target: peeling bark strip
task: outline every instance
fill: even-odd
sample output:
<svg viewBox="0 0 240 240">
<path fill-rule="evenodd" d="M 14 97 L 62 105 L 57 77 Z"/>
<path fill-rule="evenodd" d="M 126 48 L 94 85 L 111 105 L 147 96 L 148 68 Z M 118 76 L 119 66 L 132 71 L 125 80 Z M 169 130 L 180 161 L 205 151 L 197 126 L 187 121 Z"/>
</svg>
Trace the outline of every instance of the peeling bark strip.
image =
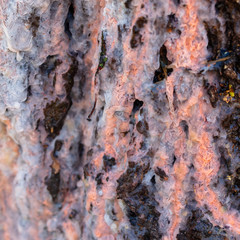
<svg viewBox="0 0 240 240">
<path fill-rule="evenodd" d="M 6 0 L 0 2 L 0 220 L 0 239 L 48 240 L 106 240 L 111 239 L 124 240 L 205 240 L 236 240 L 240 239 L 240 91 L 240 2 L 236 0 L 125 0 L 121 1 L 111 0 L 49 0 L 34 1 Z"/>
</svg>

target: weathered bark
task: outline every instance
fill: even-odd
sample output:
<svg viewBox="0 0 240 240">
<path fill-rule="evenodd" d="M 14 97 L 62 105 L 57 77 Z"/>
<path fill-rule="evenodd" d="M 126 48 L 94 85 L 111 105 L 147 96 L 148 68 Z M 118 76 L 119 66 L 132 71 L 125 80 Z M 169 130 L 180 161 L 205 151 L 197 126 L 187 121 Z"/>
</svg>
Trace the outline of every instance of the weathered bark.
<svg viewBox="0 0 240 240">
<path fill-rule="evenodd" d="M 240 178 L 239 149 L 240 113 L 239 109 L 240 57 L 239 23 L 240 3 L 235 0 L 65 0 L 0 0 L 0 182 L 0 239 L 84 239 L 132 239 L 240 239 Z"/>
</svg>

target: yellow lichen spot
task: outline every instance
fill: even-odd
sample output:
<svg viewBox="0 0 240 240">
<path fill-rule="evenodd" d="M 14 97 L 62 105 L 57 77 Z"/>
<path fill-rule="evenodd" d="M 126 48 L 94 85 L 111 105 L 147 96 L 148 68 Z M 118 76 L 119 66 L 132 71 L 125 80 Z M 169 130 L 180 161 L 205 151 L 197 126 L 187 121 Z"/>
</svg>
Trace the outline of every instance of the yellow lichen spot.
<svg viewBox="0 0 240 240">
<path fill-rule="evenodd" d="M 228 103 L 230 102 L 229 96 L 224 96 L 223 98 L 223 102 L 224 100 L 227 104 Z"/>
<path fill-rule="evenodd" d="M 235 96 L 234 90 L 231 84 L 229 84 L 229 91 L 228 91 L 230 96 L 233 97 Z"/>
<path fill-rule="evenodd" d="M 227 178 L 230 182 L 232 180 L 232 176 L 230 175 L 228 175 Z"/>
</svg>

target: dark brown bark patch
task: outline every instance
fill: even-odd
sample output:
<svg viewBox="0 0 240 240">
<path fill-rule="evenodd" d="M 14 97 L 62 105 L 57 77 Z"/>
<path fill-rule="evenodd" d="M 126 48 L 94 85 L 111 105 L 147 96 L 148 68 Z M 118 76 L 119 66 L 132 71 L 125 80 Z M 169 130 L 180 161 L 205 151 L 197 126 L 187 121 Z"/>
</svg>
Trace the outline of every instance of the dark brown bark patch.
<svg viewBox="0 0 240 240">
<path fill-rule="evenodd" d="M 158 221 L 160 214 L 156 209 L 158 204 L 154 198 L 154 195 L 150 188 L 142 182 L 145 174 L 150 170 L 150 164 L 143 165 L 137 164 L 133 162 L 129 162 L 129 166 L 126 172 L 117 180 L 118 184 L 117 191 L 117 197 L 125 202 L 127 211 L 127 216 L 132 227 L 135 233 L 137 239 L 143 240 L 148 239 L 157 240 L 161 239 L 162 235 L 160 231 Z"/>
</svg>

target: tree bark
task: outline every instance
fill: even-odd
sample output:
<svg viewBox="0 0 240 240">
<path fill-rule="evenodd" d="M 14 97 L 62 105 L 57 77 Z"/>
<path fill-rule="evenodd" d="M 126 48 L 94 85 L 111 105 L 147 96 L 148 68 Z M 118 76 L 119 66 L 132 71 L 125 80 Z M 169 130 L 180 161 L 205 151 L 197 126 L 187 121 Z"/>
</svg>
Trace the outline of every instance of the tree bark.
<svg viewBox="0 0 240 240">
<path fill-rule="evenodd" d="M 92 240 L 135 239 L 149 240 L 160 239 L 239 239 L 240 179 L 239 150 L 240 116 L 239 98 L 240 68 L 239 28 L 240 4 L 238 0 L 84 0 L 0 0 L 0 216 L 0 239 Z"/>
</svg>

